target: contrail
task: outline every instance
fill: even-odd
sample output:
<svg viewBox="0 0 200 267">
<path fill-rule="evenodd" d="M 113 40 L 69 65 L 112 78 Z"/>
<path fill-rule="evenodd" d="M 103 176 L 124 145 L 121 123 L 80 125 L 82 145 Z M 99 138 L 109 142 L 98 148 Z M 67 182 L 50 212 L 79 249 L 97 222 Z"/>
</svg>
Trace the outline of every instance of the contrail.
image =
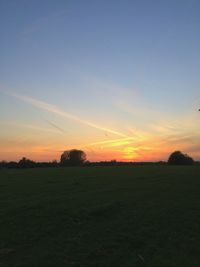
<svg viewBox="0 0 200 267">
<path fill-rule="evenodd" d="M 108 140 L 100 141 L 92 143 L 90 143 L 84 146 L 89 146 L 87 147 L 98 145 L 109 145 L 115 143 L 113 144 L 117 143 L 115 144 L 119 143 L 120 146 L 120 142 L 126 142 L 126 141 L 131 143 L 135 140 L 137 139 L 134 137 L 127 137 L 125 138 L 116 139 Z"/>
<path fill-rule="evenodd" d="M 51 125 L 53 127 L 59 131 L 63 133 L 64 133 L 64 130 L 58 126 L 54 123 L 50 121 L 45 119 L 45 121 Z"/>
<path fill-rule="evenodd" d="M 17 94 L 13 92 L 3 92 L 10 96 L 14 97 L 32 105 L 40 109 L 46 110 L 47 111 L 61 116 L 72 120 L 91 127 L 102 131 L 104 132 L 108 132 L 118 136 L 124 137 L 128 137 L 128 136 L 118 131 L 113 130 L 109 128 L 103 127 L 89 121 L 88 121 L 70 113 L 61 110 L 56 106 L 52 105 L 48 103 L 31 97 L 18 94 Z"/>
</svg>

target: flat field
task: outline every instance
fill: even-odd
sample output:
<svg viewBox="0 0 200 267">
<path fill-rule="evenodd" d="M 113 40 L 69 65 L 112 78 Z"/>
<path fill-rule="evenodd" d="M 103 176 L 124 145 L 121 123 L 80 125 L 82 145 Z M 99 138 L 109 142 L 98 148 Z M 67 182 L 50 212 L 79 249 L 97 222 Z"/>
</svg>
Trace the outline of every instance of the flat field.
<svg viewBox="0 0 200 267">
<path fill-rule="evenodd" d="M 185 166 L 181 167 L 163 166 L 131 166 L 127 167 L 94 167 L 10 170 L 0 170 L 0 267 L 15 267 L 19 266 L 30 267 L 60 266 L 73 267 L 89 267 L 93 266 L 104 267 L 137 267 L 141 266 L 152 267 L 200 267 L 200 166 Z"/>
</svg>

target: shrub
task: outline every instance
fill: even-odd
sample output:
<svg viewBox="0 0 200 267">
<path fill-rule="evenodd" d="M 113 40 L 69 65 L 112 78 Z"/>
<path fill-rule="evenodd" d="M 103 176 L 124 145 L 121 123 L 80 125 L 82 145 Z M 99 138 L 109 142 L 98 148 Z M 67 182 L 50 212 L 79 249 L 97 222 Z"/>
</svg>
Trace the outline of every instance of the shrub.
<svg viewBox="0 0 200 267">
<path fill-rule="evenodd" d="M 173 152 L 170 156 L 168 160 L 168 164 L 171 165 L 190 165 L 194 164 L 194 163 L 193 159 L 186 154 L 183 154 L 183 153 L 179 151 L 174 151 L 176 152 Z"/>
</svg>

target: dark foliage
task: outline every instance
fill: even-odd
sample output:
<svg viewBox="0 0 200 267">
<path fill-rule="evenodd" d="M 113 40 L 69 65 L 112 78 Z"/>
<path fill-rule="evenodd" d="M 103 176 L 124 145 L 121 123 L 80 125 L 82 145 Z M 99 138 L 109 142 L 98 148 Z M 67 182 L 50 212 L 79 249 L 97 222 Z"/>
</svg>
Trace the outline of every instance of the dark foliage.
<svg viewBox="0 0 200 267">
<path fill-rule="evenodd" d="M 122 161 L 124 162 L 113 160 L 109 161 L 105 161 L 93 162 L 86 161 L 84 165 L 87 166 L 135 166 L 139 165 L 139 166 L 156 165 L 166 165 L 167 163 L 163 161 L 155 162 L 126 162 Z"/>
<path fill-rule="evenodd" d="M 166 165 L 167 163 L 170 165 L 192 165 L 190 164 L 200 165 L 200 162 L 194 162 L 192 158 L 187 155 L 182 154 L 180 151 L 176 151 L 170 155 L 168 162 L 161 161 L 157 162 L 124 162 L 113 160 L 109 161 L 105 161 L 91 162 L 86 160 L 86 155 L 84 151 L 80 150 L 73 149 L 73 150 L 66 151 L 61 155 L 61 159 L 59 163 L 55 160 L 54 160 L 50 162 L 36 162 L 31 160 L 24 157 L 18 162 L 10 161 L 11 162 L 4 161 L 0 161 L 0 169 L 4 169 L 39 168 L 52 168 L 66 166 L 83 166 L 87 167 L 92 166 L 135 166 L 139 165 L 140 166 L 155 165 Z"/>
<path fill-rule="evenodd" d="M 6 161 L 1 161 L 0 164 L 0 169 L 5 169 L 6 168 L 10 169 L 14 168 L 18 168 L 18 163 L 13 161 L 8 162 Z"/>
<path fill-rule="evenodd" d="M 0 169 L 6 169 L 29 168 L 40 168 L 59 167 L 59 163 L 58 165 L 57 161 L 47 162 L 35 162 L 31 160 L 27 159 L 24 157 L 18 162 L 10 161 L 12 162 L 2 161 L 0 163 Z"/>
<path fill-rule="evenodd" d="M 86 160 L 86 155 L 84 151 L 75 149 L 71 149 L 73 150 L 68 150 L 63 152 L 61 156 L 60 161 L 61 166 L 79 166 L 83 164 Z"/>
<path fill-rule="evenodd" d="M 35 166 L 35 162 L 24 157 L 18 162 L 18 166 L 21 168 L 31 168 Z"/>
<path fill-rule="evenodd" d="M 193 165 L 194 163 L 193 159 L 186 154 L 183 154 L 183 153 L 179 151 L 174 151 L 176 152 L 173 152 L 170 156 L 168 160 L 168 164 L 171 165 Z"/>
</svg>

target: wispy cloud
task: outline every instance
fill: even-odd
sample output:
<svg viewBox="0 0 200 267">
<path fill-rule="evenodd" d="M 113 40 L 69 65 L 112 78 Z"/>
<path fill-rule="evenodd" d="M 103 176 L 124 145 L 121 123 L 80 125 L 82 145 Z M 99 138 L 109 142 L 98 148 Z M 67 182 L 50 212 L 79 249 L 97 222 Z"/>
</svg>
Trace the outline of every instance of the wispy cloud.
<svg viewBox="0 0 200 267">
<path fill-rule="evenodd" d="M 127 135 L 119 131 L 118 131 L 105 127 L 99 125 L 91 122 L 85 119 L 83 119 L 71 113 L 64 111 L 63 111 L 56 106 L 48 103 L 31 97 L 18 94 L 17 94 L 13 92 L 3 92 L 10 96 L 14 97 L 20 100 L 30 104 L 33 106 L 43 110 L 45 110 L 51 113 L 57 114 L 58 115 L 85 125 L 98 130 L 116 135 L 122 137 L 128 137 Z"/>
<path fill-rule="evenodd" d="M 32 130 L 41 131 L 53 133 L 57 133 L 57 131 L 51 129 L 39 127 L 39 126 L 31 124 L 28 124 L 16 122 L 4 122 L 3 124 L 5 125 L 17 127 L 24 128 Z"/>
<path fill-rule="evenodd" d="M 90 143 L 86 145 L 83 146 L 89 146 L 87 147 L 100 145 L 109 146 L 120 146 L 124 144 L 124 143 L 129 144 L 133 142 L 134 139 L 135 141 L 135 137 L 126 137 L 128 138 L 124 138 L 116 139 L 106 140 Z"/>
</svg>

